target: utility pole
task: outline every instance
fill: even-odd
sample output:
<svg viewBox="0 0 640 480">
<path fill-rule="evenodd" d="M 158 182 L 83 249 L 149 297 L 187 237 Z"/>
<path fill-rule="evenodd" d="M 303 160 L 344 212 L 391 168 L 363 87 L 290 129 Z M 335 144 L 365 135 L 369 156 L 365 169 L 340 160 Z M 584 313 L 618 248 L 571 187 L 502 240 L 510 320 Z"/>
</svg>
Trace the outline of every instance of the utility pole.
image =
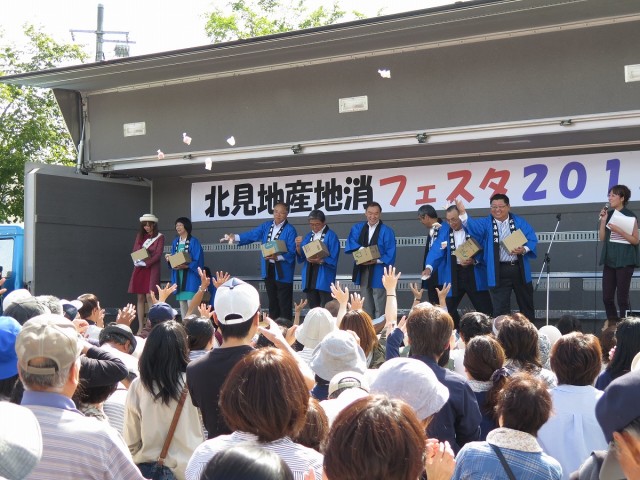
<svg viewBox="0 0 640 480">
<path fill-rule="evenodd" d="M 97 30 L 85 30 L 71 29 L 70 31 L 73 41 L 75 41 L 75 33 L 88 33 L 96 35 L 96 50 L 95 61 L 100 62 L 106 60 L 103 49 L 103 43 L 116 43 L 115 52 L 117 57 L 129 57 L 129 44 L 134 44 L 137 42 L 129 40 L 129 32 L 125 31 L 104 31 L 104 8 L 103 4 L 98 4 L 97 17 Z M 126 36 L 124 40 L 105 39 L 104 34 L 122 35 Z"/>
<path fill-rule="evenodd" d="M 97 24 L 96 37 L 96 54 L 95 61 L 98 62 L 104 60 L 103 45 L 104 34 L 103 30 L 104 18 L 104 8 L 103 4 L 98 4 Z"/>
</svg>

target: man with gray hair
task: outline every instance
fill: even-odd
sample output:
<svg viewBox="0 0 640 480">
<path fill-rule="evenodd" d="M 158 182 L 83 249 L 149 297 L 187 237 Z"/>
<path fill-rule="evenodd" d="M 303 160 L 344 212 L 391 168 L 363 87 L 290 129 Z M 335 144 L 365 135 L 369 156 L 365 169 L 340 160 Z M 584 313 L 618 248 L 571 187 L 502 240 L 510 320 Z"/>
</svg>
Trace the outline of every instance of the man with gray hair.
<svg viewBox="0 0 640 480">
<path fill-rule="evenodd" d="M 296 246 L 296 261 L 302 265 L 301 284 L 302 291 L 306 294 L 309 309 L 323 307 L 332 300 L 331 291 L 331 285 L 335 282 L 340 251 L 340 244 L 338 236 L 329 227 L 326 223 L 326 215 L 320 210 L 312 210 L 308 216 L 308 221 L 311 231 L 304 236 L 297 236 L 295 240 Z M 304 247 L 315 241 L 319 241 L 327 249 L 323 256 L 312 255 L 307 258 Z"/>
<path fill-rule="evenodd" d="M 456 330 L 459 326 L 460 318 L 458 307 L 466 294 L 476 311 L 491 315 L 493 310 L 491 297 L 487 289 L 487 269 L 483 254 L 480 250 L 470 257 L 458 256 L 458 250 L 472 238 L 463 226 L 458 209 L 454 204 L 446 208 L 446 224 L 440 229 L 436 242 L 440 246 L 430 250 L 425 261 L 425 268 L 423 275 L 429 276 L 435 267 L 439 275 L 439 280 L 443 283 L 450 283 L 451 287 L 446 299 L 448 312 L 452 316 Z"/>
<path fill-rule="evenodd" d="M 79 479 L 143 479 L 122 439 L 114 429 L 93 419 L 85 417 L 77 410 L 71 399 L 79 383 L 80 360 L 83 344 L 71 322 L 60 315 L 46 314 L 32 318 L 26 322 L 17 338 L 15 347 L 18 359 L 19 374 L 25 388 L 22 404 L 34 413 L 40 425 L 43 439 L 43 452 L 41 461 L 28 478 L 48 480 L 62 478 Z"/>
</svg>

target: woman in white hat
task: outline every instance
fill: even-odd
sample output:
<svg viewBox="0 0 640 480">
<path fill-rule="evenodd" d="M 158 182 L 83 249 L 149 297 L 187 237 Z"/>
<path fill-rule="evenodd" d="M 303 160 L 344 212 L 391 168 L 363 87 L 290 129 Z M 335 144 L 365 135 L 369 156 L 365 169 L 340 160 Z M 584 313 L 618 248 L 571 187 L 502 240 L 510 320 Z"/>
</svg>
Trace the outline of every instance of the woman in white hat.
<svg viewBox="0 0 640 480">
<path fill-rule="evenodd" d="M 160 284 L 160 261 L 164 247 L 164 236 L 158 232 L 158 218 L 152 214 L 144 214 L 140 219 L 140 230 L 136 237 L 132 252 L 136 252 L 142 249 L 146 249 L 147 254 L 147 258 L 140 260 L 134 260 L 134 268 L 127 293 L 132 293 L 137 294 L 137 305 L 138 325 L 136 329 L 135 322 L 131 326 L 133 331 L 138 332 L 144 327 L 145 305 L 145 301 L 148 301 L 151 306 L 150 292 L 154 290 L 156 286 Z"/>
</svg>

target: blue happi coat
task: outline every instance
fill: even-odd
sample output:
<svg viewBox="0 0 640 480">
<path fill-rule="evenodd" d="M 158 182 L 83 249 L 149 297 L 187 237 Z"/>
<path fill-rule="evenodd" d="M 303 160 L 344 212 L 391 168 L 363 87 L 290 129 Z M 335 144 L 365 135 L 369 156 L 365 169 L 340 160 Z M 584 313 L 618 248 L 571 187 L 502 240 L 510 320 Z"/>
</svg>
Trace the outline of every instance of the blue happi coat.
<svg viewBox="0 0 640 480">
<path fill-rule="evenodd" d="M 384 267 L 395 264 L 396 254 L 396 242 L 395 235 L 392 229 L 383 223 L 380 226 L 377 245 L 379 250 L 381 263 L 377 263 L 374 267 L 373 276 L 370 286 L 373 288 L 384 288 L 382 281 L 382 277 L 384 273 Z M 350 254 L 363 246 L 358 242 L 363 228 L 367 226 L 367 222 L 363 222 L 357 224 L 352 227 L 345 246 L 345 253 Z M 357 276 L 355 282 L 358 286 L 360 283 L 360 272 L 358 268 Z"/>
<path fill-rule="evenodd" d="M 288 221 L 277 239 L 285 242 L 287 249 L 287 253 L 282 254 L 284 260 L 279 262 L 281 266 L 281 276 L 278 268 L 276 268 L 276 280 L 285 283 L 293 283 L 293 279 L 295 266 L 295 239 L 297 235 L 296 229 Z M 244 245 L 256 242 L 265 243 L 270 240 L 268 238 L 273 221 L 269 221 L 260 225 L 254 229 L 239 235 L 240 240 L 238 245 Z M 261 272 L 262 278 L 266 278 L 267 274 L 267 264 L 268 260 L 264 260 L 261 255 Z"/>
<path fill-rule="evenodd" d="M 452 262 L 457 260 L 452 257 L 451 246 L 449 241 L 450 237 L 451 227 L 447 224 L 443 224 L 427 256 L 425 265 L 432 265 L 433 271 L 437 271 L 439 284 L 451 283 L 452 279 Z M 478 263 L 474 265 L 474 273 L 477 291 L 482 291 L 487 290 L 488 286 L 487 277 L 487 268 L 484 259 L 484 250 L 482 250 L 473 257 Z M 453 292 L 453 288 L 449 290 L 448 296 L 452 296 Z M 445 248 L 441 247 L 445 244 Z"/>
<path fill-rule="evenodd" d="M 189 248 L 188 252 L 191 258 L 188 269 L 181 270 L 186 277 L 184 289 L 183 290 L 179 284 L 179 291 L 192 292 L 197 292 L 201 285 L 201 281 L 198 272 L 198 268 L 204 268 L 204 258 L 202 246 L 196 237 L 191 236 L 189 239 Z M 173 241 L 171 247 L 171 255 L 175 254 L 178 250 L 178 246 L 180 237 L 176 236 Z M 178 270 L 171 269 L 171 284 L 178 284 Z"/>
<path fill-rule="evenodd" d="M 324 263 L 318 265 L 318 274 L 315 289 L 330 292 L 330 285 L 335 282 L 338 260 L 340 252 L 340 245 L 338 237 L 331 229 L 327 229 L 323 241 L 326 245 L 330 255 L 323 259 Z M 302 270 L 301 275 L 303 291 L 308 288 L 315 288 L 312 286 L 307 286 L 307 271 L 310 265 L 305 256 L 302 247 L 312 241 L 313 236 L 313 232 L 309 232 L 302 240 L 300 247 L 302 253 L 296 255 L 298 263 L 302 263 Z"/>
<path fill-rule="evenodd" d="M 496 287 L 496 279 L 495 264 L 500 260 L 495 258 L 493 226 L 492 215 L 486 217 L 475 219 L 469 216 L 463 224 L 472 237 L 479 243 L 484 250 L 484 257 L 487 268 L 487 278 L 489 287 Z M 531 271 L 530 260 L 536 258 L 537 235 L 531 226 L 520 216 L 510 213 L 509 215 L 513 220 L 516 229 L 521 229 L 527 240 L 526 246 L 529 250 L 527 253 L 521 256 L 526 283 L 531 282 Z"/>
</svg>

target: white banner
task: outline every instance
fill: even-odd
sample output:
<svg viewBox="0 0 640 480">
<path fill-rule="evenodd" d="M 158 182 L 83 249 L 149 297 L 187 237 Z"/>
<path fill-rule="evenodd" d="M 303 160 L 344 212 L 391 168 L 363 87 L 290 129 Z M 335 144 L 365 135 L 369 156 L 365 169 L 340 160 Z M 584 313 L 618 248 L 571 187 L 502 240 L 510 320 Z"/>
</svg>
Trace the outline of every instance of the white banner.
<svg viewBox="0 0 640 480">
<path fill-rule="evenodd" d="M 273 177 L 215 182 L 193 183 L 191 193 L 191 221 L 232 220 L 250 218 L 262 219 L 271 218 L 274 204 L 283 201 L 290 204 L 290 216 L 306 216 L 312 209 L 319 209 L 331 215 L 360 213 L 368 201 L 378 201 L 385 213 L 416 211 L 422 204 L 432 204 L 438 211 L 455 198 L 461 198 L 468 208 L 487 208 L 492 194 L 503 193 L 508 195 L 512 206 L 536 206 L 565 204 L 606 202 L 608 188 L 619 183 L 627 184 L 633 192 L 640 183 L 640 152 L 611 153 L 467 163 L 444 165 L 429 165 L 414 167 Z"/>
</svg>

